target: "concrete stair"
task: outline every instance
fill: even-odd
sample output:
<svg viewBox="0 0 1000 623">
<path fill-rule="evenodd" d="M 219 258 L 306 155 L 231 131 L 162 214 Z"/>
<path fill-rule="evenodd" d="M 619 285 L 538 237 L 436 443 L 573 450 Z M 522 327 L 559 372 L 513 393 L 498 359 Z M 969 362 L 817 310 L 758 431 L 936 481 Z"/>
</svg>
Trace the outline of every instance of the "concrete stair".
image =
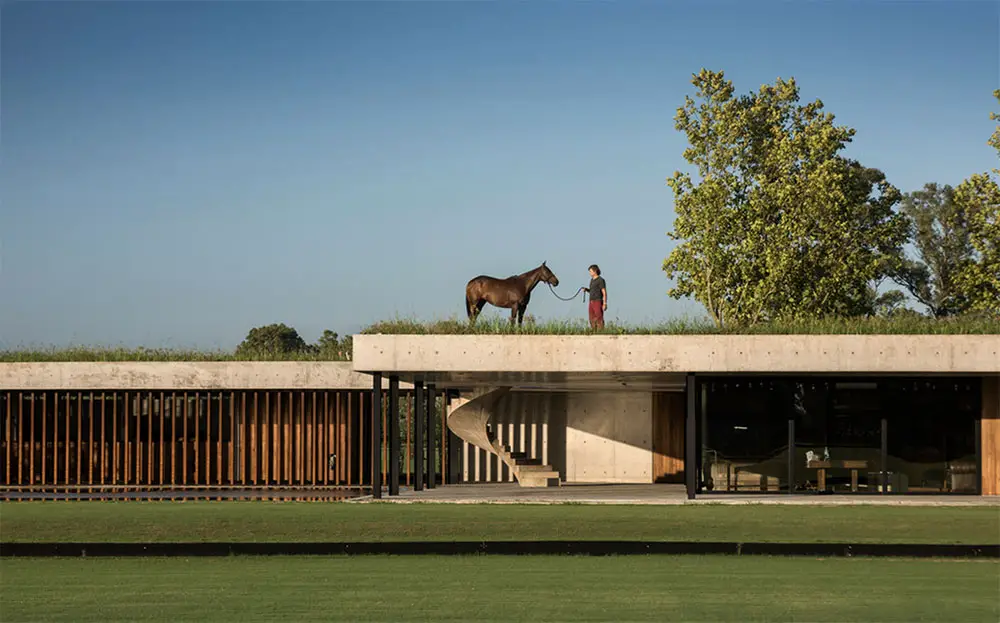
<svg viewBox="0 0 1000 623">
<path fill-rule="evenodd" d="M 547 487 L 560 486 L 561 482 L 558 471 L 554 470 L 550 465 L 543 465 L 539 459 L 531 458 L 522 452 L 511 452 L 507 444 L 501 445 L 493 443 L 498 455 L 508 467 L 521 487 Z"/>
<path fill-rule="evenodd" d="M 560 486 L 559 472 L 548 465 L 542 465 L 540 460 L 531 458 L 522 452 L 512 452 L 507 445 L 498 443 L 490 428 L 490 422 L 495 404 L 510 391 L 510 387 L 497 387 L 478 391 L 466 402 L 449 413 L 447 420 L 448 428 L 460 438 L 473 445 L 497 456 L 507 465 L 519 485 L 523 487 L 545 487 Z"/>
</svg>

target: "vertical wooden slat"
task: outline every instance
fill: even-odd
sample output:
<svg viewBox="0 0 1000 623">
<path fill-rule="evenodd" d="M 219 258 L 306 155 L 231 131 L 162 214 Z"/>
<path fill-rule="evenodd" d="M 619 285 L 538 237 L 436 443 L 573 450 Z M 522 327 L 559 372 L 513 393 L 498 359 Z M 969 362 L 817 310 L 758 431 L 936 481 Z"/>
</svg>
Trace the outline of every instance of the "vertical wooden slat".
<svg viewBox="0 0 1000 623">
<path fill-rule="evenodd" d="M 42 393 L 42 400 L 41 443 L 41 484 L 48 484 L 46 480 L 47 470 L 47 393 Z"/>
<path fill-rule="evenodd" d="M 305 466 L 303 462 L 303 456 L 305 445 L 305 423 L 306 419 L 305 406 L 305 392 L 300 390 L 299 417 L 297 424 L 297 440 L 298 448 L 296 454 L 296 464 L 298 484 L 304 484 L 304 474 Z"/>
<path fill-rule="evenodd" d="M 294 414 L 293 410 L 294 398 L 293 392 L 289 391 L 282 415 L 282 422 L 281 429 L 276 437 L 278 444 L 277 451 L 279 455 L 279 482 L 291 484 L 291 453 L 293 449 L 293 442 L 289 432 Z"/>
<path fill-rule="evenodd" d="M 29 465 L 28 473 L 29 477 L 28 485 L 35 485 L 35 404 L 37 400 L 37 394 L 32 391 L 29 415 Z"/>
<path fill-rule="evenodd" d="M 164 452 L 166 447 L 165 444 L 165 422 L 166 394 L 162 390 L 160 393 L 159 414 L 159 447 L 157 452 L 159 467 L 159 477 L 158 484 L 163 485 L 166 481 L 165 474 L 166 464 Z"/>
<path fill-rule="evenodd" d="M 12 392 L 8 391 L 6 395 L 5 424 L 6 439 L 7 441 L 5 451 L 5 462 L 6 466 L 5 473 L 5 484 L 10 486 L 11 482 L 12 468 L 11 464 L 13 439 L 12 434 Z"/>
<path fill-rule="evenodd" d="M 94 485 L 94 448 L 95 444 L 94 417 L 94 392 L 89 392 L 88 417 L 88 427 L 89 439 L 87 456 L 88 460 L 88 484 Z"/>
<path fill-rule="evenodd" d="M 107 480 L 107 457 L 106 416 L 106 393 L 102 390 L 101 395 L 100 418 L 101 422 L 100 439 L 100 454 L 101 458 L 100 469 L 100 480 L 101 484 L 106 484 Z"/>
<path fill-rule="evenodd" d="M 83 407 L 82 402 L 82 392 L 78 392 L 76 404 L 77 426 L 76 453 L 76 485 L 82 484 L 82 441 L 83 437 L 82 422 Z"/>
<path fill-rule="evenodd" d="M 24 412 L 23 405 L 23 392 L 18 392 L 17 435 L 18 444 L 17 461 L 17 485 L 24 485 L 23 476 L 24 450 L 23 427 Z"/>
<path fill-rule="evenodd" d="M 224 393 L 220 391 L 218 398 L 219 401 L 217 413 L 218 421 L 218 426 L 216 444 L 216 484 L 221 486 L 224 482 L 223 473 L 223 450 L 222 446 L 223 434 Z"/>
<path fill-rule="evenodd" d="M 113 419 L 112 424 L 113 450 L 112 461 L 112 484 L 118 485 L 120 476 L 119 465 L 120 454 L 118 436 L 118 395 L 113 393 L 112 415 Z"/>
<path fill-rule="evenodd" d="M 328 450 L 327 442 L 328 438 L 328 429 L 330 406 L 330 398 L 328 390 L 323 390 L 323 407 L 321 413 L 321 419 L 319 440 L 320 452 L 320 472 L 319 483 L 326 485 L 329 479 Z"/>
<path fill-rule="evenodd" d="M 332 420 L 331 425 L 333 429 L 334 437 L 334 444 L 332 452 L 337 455 L 337 461 L 335 465 L 334 476 L 336 483 L 339 484 L 346 482 L 346 475 L 347 465 L 344 463 L 346 458 L 344 449 L 346 441 L 343 434 L 344 408 L 343 390 L 337 390 L 335 396 L 335 407 L 332 413 Z"/>
<path fill-rule="evenodd" d="M 135 402 L 134 408 L 135 416 L 135 443 L 134 462 L 135 484 L 142 484 L 143 480 L 143 471 L 142 466 L 143 450 L 141 432 L 143 404 L 144 405 L 142 392 L 137 391 L 134 398 Z"/>
<path fill-rule="evenodd" d="M 204 469 L 204 484 L 211 484 L 211 440 L 213 428 L 212 423 L 212 412 L 213 396 L 211 391 L 209 391 L 206 398 L 206 413 L 205 432 L 206 436 L 204 450 L 204 456 L 205 460 Z"/>
<path fill-rule="evenodd" d="M 231 392 L 230 399 L 230 432 L 228 462 L 228 481 L 230 485 L 234 485 L 234 467 L 235 469 L 234 454 L 235 446 L 237 438 L 236 429 L 236 414 L 235 410 L 236 398 L 235 392 Z M 243 406 L 241 412 L 245 414 L 245 407 L 246 393 L 242 391 L 240 395 Z"/>
<path fill-rule="evenodd" d="M 131 475 L 131 445 L 129 429 L 129 420 L 130 410 L 129 391 L 124 392 L 123 407 L 123 428 L 124 450 L 124 482 L 128 485 Z"/>
<path fill-rule="evenodd" d="M 271 460 L 271 455 L 270 450 L 272 418 L 271 409 L 271 391 L 266 391 L 264 395 L 265 401 L 264 418 L 265 422 L 261 432 L 261 476 L 262 484 L 270 484 Z"/>
<path fill-rule="evenodd" d="M 170 459 L 170 485 L 176 486 L 176 454 L 178 437 L 177 432 L 177 408 L 176 393 L 172 391 L 170 394 Z"/>
<path fill-rule="evenodd" d="M 59 399 L 59 391 L 53 393 L 53 423 L 52 436 L 53 442 L 52 465 L 52 484 L 63 484 L 64 479 L 60 479 L 58 467 L 60 463 L 59 458 L 59 428 L 58 426 L 60 418 L 59 410 L 60 406 Z M 10 440 L 8 434 L 8 446 Z"/>
<path fill-rule="evenodd" d="M 200 477 L 200 434 L 201 396 L 200 392 L 194 392 L 194 402 L 195 406 L 194 419 L 193 464 L 193 484 L 197 485 L 201 484 Z"/>
<path fill-rule="evenodd" d="M 295 416 L 294 409 L 294 393 L 289 390 L 286 408 L 287 414 L 283 415 L 283 437 L 281 442 L 281 446 L 283 453 L 283 466 L 282 478 L 284 483 L 292 484 L 293 480 L 292 468 L 293 468 L 292 454 L 294 447 L 294 434 L 293 421 Z"/>
<path fill-rule="evenodd" d="M 307 480 L 312 485 L 317 485 L 317 454 L 316 450 L 318 445 L 316 441 L 317 409 L 317 404 L 319 396 L 317 391 L 311 391 L 311 416 L 306 445 L 309 450 L 307 454 L 308 459 L 307 472 Z"/>
<path fill-rule="evenodd" d="M 147 396 L 148 400 L 147 417 L 147 446 L 146 450 L 147 480 L 147 484 L 154 484 L 153 456 L 154 452 L 153 435 L 154 411 L 154 394 L 150 391 Z"/>
<path fill-rule="evenodd" d="M 258 447 L 259 425 L 259 411 L 258 392 L 254 390 L 253 397 L 253 413 L 251 421 L 252 425 L 250 433 L 251 435 L 251 442 L 250 471 L 252 484 L 256 485 L 258 481 Z"/>
<path fill-rule="evenodd" d="M 188 463 L 187 459 L 188 453 L 188 430 L 189 408 L 189 399 L 188 392 L 184 392 L 183 397 L 183 409 L 182 442 L 181 449 L 182 458 L 181 485 L 188 485 Z"/>
</svg>

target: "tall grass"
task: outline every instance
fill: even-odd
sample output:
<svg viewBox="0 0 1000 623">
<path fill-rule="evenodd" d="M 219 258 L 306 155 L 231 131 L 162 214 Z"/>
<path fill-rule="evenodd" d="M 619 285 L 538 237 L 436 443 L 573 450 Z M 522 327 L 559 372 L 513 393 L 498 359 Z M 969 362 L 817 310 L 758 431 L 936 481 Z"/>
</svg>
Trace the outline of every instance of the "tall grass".
<svg viewBox="0 0 1000 623">
<path fill-rule="evenodd" d="M 952 334 L 1000 334 L 1000 318 L 975 316 L 941 319 L 918 317 L 845 319 L 841 318 L 786 320 L 759 324 L 747 327 L 728 327 L 721 329 L 707 319 L 677 318 L 656 324 L 636 325 L 612 322 L 606 324 L 604 331 L 592 331 L 584 321 L 536 321 L 527 319 L 522 327 L 511 326 L 508 318 L 483 316 L 472 326 L 467 320 L 455 318 L 425 322 L 414 319 L 398 318 L 377 322 L 362 330 L 363 334 L 428 335 L 674 335 L 743 334 L 754 335 L 777 334 L 791 335 L 798 334 Z M 221 350 L 207 351 L 180 349 L 73 346 L 68 348 L 36 348 L 0 350 L 0 362 L 26 362 L 93 361 L 98 362 L 163 361 L 345 361 L 350 359 L 350 353 L 322 352 L 236 354 Z"/>
<path fill-rule="evenodd" d="M 221 351 L 204 351 L 183 349 L 104 347 L 75 346 L 67 348 L 45 348 L 0 350 L 0 363 L 25 362 L 117 362 L 140 361 L 334 361 L 347 361 L 349 357 L 308 352 L 294 353 L 258 353 L 250 355 L 237 355 L 231 352 Z"/>
<path fill-rule="evenodd" d="M 512 326 L 507 318 L 481 317 L 474 325 L 460 318 L 425 322 L 413 319 L 400 318 L 377 322 L 364 329 L 363 334 L 462 335 L 533 335 L 671 335 L 740 334 L 758 335 L 773 334 L 1000 334 L 1000 319 L 983 316 L 975 316 L 941 319 L 906 316 L 896 318 L 866 318 L 794 319 L 763 323 L 750 326 L 732 326 L 720 328 L 708 319 L 677 318 L 656 324 L 636 325 L 610 322 L 600 331 L 592 330 L 585 321 L 525 322 L 521 327 Z"/>
</svg>

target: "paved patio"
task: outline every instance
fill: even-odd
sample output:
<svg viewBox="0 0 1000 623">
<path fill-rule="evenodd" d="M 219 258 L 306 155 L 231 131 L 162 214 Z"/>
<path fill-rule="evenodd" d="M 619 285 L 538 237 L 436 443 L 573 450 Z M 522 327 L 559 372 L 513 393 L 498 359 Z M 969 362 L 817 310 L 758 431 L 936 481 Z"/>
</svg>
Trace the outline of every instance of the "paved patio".
<svg viewBox="0 0 1000 623">
<path fill-rule="evenodd" d="M 864 505 L 951 506 L 1000 506 L 1000 496 L 940 495 L 884 495 L 862 494 L 855 495 L 777 494 L 762 495 L 738 494 L 703 494 L 693 501 L 687 500 L 684 486 L 672 484 L 610 484 L 602 485 L 570 484 L 549 488 L 523 488 L 515 483 L 489 484 L 448 485 L 418 492 L 411 487 L 401 487 L 399 497 L 383 496 L 382 501 L 394 503 L 428 503 L 563 504 L 633 504 L 656 505 L 707 504 Z M 357 502 L 373 501 L 369 495 L 353 500 Z"/>
</svg>

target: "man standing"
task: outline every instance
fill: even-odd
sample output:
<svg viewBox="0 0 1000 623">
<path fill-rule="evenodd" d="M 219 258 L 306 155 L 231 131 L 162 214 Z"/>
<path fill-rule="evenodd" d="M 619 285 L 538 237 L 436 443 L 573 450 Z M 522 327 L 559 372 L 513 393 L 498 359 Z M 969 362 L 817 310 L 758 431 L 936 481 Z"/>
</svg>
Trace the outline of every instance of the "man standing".
<svg viewBox="0 0 1000 623">
<path fill-rule="evenodd" d="M 604 312 L 607 308 L 607 302 L 606 283 L 597 264 L 592 264 L 589 268 L 591 279 L 588 291 L 590 300 L 589 303 L 589 319 L 592 329 L 604 329 Z"/>
</svg>

